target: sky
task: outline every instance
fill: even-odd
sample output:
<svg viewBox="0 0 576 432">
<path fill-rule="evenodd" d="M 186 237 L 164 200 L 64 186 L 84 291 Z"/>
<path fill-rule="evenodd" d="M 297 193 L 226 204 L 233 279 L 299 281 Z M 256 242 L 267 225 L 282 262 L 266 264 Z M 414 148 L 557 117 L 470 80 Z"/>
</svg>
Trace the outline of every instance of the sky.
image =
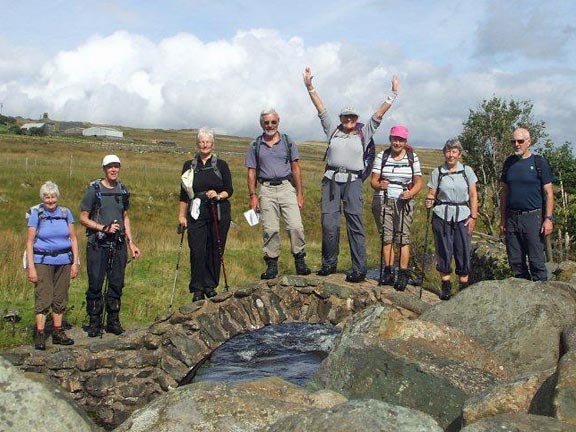
<svg viewBox="0 0 576 432">
<path fill-rule="evenodd" d="M 331 0 L 266 0 L 82 0 L 22 1 L 0 0 L 0 102 L 3 114 L 38 119 L 47 111 L 51 119 L 148 128 L 173 129 L 211 127 L 218 133 L 240 136 L 254 136 L 260 133 L 259 112 L 272 107 L 280 113 L 282 131 L 299 140 L 324 139 L 321 125 L 301 79 L 304 67 L 311 66 L 315 86 L 335 121 L 342 106 L 354 106 L 362 119 L 369 118 L 390 93 L 392 75 L 397 74 L 401 83 L 401 93 L 383 120 L 375 140 L 384 143 L 391 125 L 404 123 L 410 130 L 409 141 L 416 147 L 441 148 L 445 141 L 459 134 L 471 110 L 478 110 L 483 101 L 495 97 L 533 103 L 533 119 L 546 122 L 548 136 L 557 144 L 576 143 L 574 128 L 576 113 L 576 3 L 572 0 L 402 0 Z"/>
</svg>

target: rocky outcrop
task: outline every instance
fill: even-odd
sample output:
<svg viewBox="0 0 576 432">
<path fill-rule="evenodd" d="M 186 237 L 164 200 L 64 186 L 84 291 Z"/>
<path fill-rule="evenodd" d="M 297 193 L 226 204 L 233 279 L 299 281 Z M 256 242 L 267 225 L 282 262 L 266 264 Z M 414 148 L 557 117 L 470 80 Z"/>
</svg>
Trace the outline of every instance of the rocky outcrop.
<svg viewBox="0 0 576 432">
<path fill-rule="evenodd" d="M 465 432 L 493 432 L 498 431 L 509 432 L 576 432 L 574 426 L 554 418 L 528 414 L 508 413 L 482 419 L 476 423 L 465 427 L 460 431 Z"/>
<path fill-rule="evenodd" d="M 277 378 L 267 378 L 261 380 L 228 384 L 206 382 L 196 383 L 174 390 L 154 401 L 145 408 L 136 412 L 115 431 L 120 432 L 200 431 L 207 432 L 252 432 L 268 426 L 285 417 L 302 413 L 311 410 L 322 410 L 347 401 L 342 395 L 328 391 L 312 392 Z"/>
<path fill-rule="evenodd" d="M 512 276 L 508 262 L 506 250 L 504 243 L 495 239 L 482 241 L 473 243 L 471 258 L 471 263 L 470 282 L 474 283 L 487 280 L 499 280 L 508 278 Z"/>
<path fill-rule="evenodd" d="M 554 413 L 557 418 L 565 422 L 573 424 L 576 431 L 576 351 L 570 351 L 561 358 L 558 368 L 558 380 L 555 391 L 554 400 Z"/>
<path fill-rule="evenodd" d="M 268 427 L 263 429 L 262 432 L 380 432 L 442 432 L 442 428 L 430 416 L 418 411 L 374 400 L 354 400 L 326 409 L 321 410 L 315 409 L 306 411 L 300 414 L 287 416 Z"/>
<path fill-rule="evenodd" d="M 467 398 L 498 383 L 505 375 L 499 359 L 461 331 L 423 321 L 405 319 L 394 309 L 382 306 L 373 306 L 353 316 L 346 325 L 334 348 L 321 366 L 313 384 L 318 387 L 330 389 L 341 393 L 350 399 L 375 399 L 421 411 L 430 415 L 446 430 L 459 430 L 462 406 Z"/>
<path fill-rule="evenodd" d="M 39 381 L 35 381 L 26 377 L 8 362 L 0 358 L 0 430 L 4 432 L 40 431 L 63 432 L 75 431 L 82 432 L 88 432 L 101 430 L 89 420 L 84 412 L 76 407 L 62 390 L 47 385 Z"/>
<path fill-rule="evenodd" d="M 560 334 L 565 327 L 576 322 L 576 304 L 574 286 L 560 282 L 532 282 L 510 278 L 502 281 L 486 281 L 473 285 L 449 301 L 434 306 L 422 314 L 420 319 L 442 325 L 447 325 L 461 330 L 474 338 L 483 346 L 504 360 L 508 375 L 512 376 L 526 372 L 540 371 L 555 368 L 559 358 Z"/>
</svg>

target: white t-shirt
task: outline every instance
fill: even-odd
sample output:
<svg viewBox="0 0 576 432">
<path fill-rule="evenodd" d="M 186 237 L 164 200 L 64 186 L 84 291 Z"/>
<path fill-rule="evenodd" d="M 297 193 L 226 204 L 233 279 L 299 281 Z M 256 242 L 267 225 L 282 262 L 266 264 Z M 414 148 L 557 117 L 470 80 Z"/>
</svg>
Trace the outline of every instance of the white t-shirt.
<svg viewBox="0 0 576 432">
<path fill-rule="evenodd" d="M 418 156 L 414 152 L 414 162 L 411 169 L 407 152 L 405 152 L 401 160 L 396 160 L 390 155 L 385 162 L 384 166 L 382 166 L 382 160 L 385 150 L 376 155 L 372 171 L 374 173 L 380 174 L 382 178 L 391 182 L 388 187 L 387 192 L 387 197 L 395 199 L 399 198 L 402 192 L 407 189 L 409 184 L 413 182 L 413 176 L 422 176 L 421 168 Z M 380 196 L 385 192 L 381 190 L 376 190 L 373 196 Z"/>
</svg>

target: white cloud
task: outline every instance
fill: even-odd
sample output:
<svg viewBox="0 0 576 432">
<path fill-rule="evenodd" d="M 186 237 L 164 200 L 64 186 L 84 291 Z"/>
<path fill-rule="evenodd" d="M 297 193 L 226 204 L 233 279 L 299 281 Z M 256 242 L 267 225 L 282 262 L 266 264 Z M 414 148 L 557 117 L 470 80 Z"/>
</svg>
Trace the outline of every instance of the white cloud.
<svg viewBox="0 0 576 432">
<path fill-rule="evenodd" d="M 229 134 L 251 136 L 259 133 L 258 118 L 260 110 L 273 106 L 280 112 L 284 131 L 300 139 L 322 138 L 322 133 L 318 118 L 302 82 L 302 71 L 309 64 L 316 75 L 315 83 L 327 106 L 335 117 L 341 106 L 353 104 L 365 120 L 389 94 L 391 77 L 395 73 L 401 77 L 402 94 L 383 122 L 377 141 L 385 141 L 388 129 L 396 122 L 410 126 L 412 140 L 416 145 L 441 146 L 446 139 L 459 133 L 470 109 L 476 109 L 482 100 L 497 96 L 533 100 L 536 113 L 551 126 L 549 130 L 558 141 L 569 139 L 576 98 L 574 86 L 563 86 L 573 81 L 568 70 L 518 75 L 512 72 L 483 69 L 456 73 L 450 65 L 443 66 L 407 57 L 400 47 L 384 41 L 367 54 L 352 44 L 330 43 L 308 46 L 298 37 L 285 38 L 273 30 L 255 29 L 236 33 L 232 38 L 204 42 L 191 33 L 182 33 L 157 41 L 121 30 L 106 36 L 93 36 L 73 50 L 60 52 L 42 65 L 6 61 L 7 53 L 0 44 L 0 84 L 0 97 L 6 113 L 36 118 L 47 111 L 52 118 L 141 127 L 182 128 L 208 126 Z M 23 74 L 24 65 L 31 68 Z"/>
</svg>

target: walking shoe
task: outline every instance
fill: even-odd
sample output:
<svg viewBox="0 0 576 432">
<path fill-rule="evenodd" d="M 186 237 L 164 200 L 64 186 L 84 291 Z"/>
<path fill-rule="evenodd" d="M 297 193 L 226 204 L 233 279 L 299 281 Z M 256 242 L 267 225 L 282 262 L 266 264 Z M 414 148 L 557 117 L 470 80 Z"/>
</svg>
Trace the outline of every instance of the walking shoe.
<svg viewBox="0 0 576 432">
<path fill-rule="evenodd" d="M 459 292 L 463 291 L 464 289 L 468 288 L 469 284 L 469 282 L 459 282 L 459 286 L 458 288 Z"/>
<path fill-rule="evenodd" d="M 205 297 L 203 292 L 193 292 L 192 302 L 196 302 L 204 299 Z"/>
<path fill-rule="evenodd" d="M 308 275 L 311 273 L 311 269 L 306 265 L 305 260 L 306 253 L 305 252 L 301 252 L 297 254 L 294 254 L 295 266 L 296 271 L 297 275 Z"/>
<path fill-rule="evenodd" d="M 395 283 L 394 284 L 394 289 L 398 291 L 403 291 L 405 290 L 409 280 L 410 272 L 408 269 L 400 269 L 398 273 L 398 276 Z"/>
<path fill-rule="evenodd" d="M 322 265 L 321 269 L 317 272 L 317 275 L 322 276 L 328 276 L 328 275 L 336 273 L 336 266 L 328 266 Z"/>
<path fill-rule="evenodd" d="M 266 271 L 265 272 L 261 274 L 261 279 L 266 280 L 275 279 L 278 275 L 278 257 L 274 258 L 267 257 L 263 257 L 267 265 Z"/>
<path fill-rule="evenodd" d="M 353 283 L 357 283 L 361 282 L 365 280 L 366 275 L 365 273 L 361 273 L 354 271 L 351 272 L 351 273 L 347 275 L 345 281 Z"/>
<path fill-rule="evenodd" d="M 111 320 L 113 321 L 108 321 L 106 328 L 106 333 L 111 333 L 118 336 L 125 332 L 121 325 L 119 320 Z"/>
<path fill-rule="evenodd" d="M 206 288 L 205 294 L 206 298 L 212 298 L 218 295 L 214 288 L 208 288 L 207 290 Z"/>
<path fill-rule="evenodd" d="M 380 286 L 381 285 L 393 285 L 394 283 L 394 275 L 393 270 L 391 266 L 385 266 L 383 272 L 382 277 L 379 281 Z"/>
<path fill-rule="evenodd" d="M 451 281 L 447 280 L 449 281 L 442 281 L 441 293 L 439 297 L 441 300 L 445 301 L 450 299 L 451 297 L 451 292 L 452 286 Z"/>
<path fill-rule="evenodd" d="M 52 343 L 55 345 L 72 345 L 74 344 L 74 340 L 67 336 L 67 335 L 64 330 L 55 328 L 52 334 Z"/>
<path fill-rule="evenodd" d="M 45 339 L 45 335 L 44 331 L 40 331 L 36 330 L 36 332 L 34 342 L 34 346 L 36 350 L 46 350 Z"/>
</svg>

